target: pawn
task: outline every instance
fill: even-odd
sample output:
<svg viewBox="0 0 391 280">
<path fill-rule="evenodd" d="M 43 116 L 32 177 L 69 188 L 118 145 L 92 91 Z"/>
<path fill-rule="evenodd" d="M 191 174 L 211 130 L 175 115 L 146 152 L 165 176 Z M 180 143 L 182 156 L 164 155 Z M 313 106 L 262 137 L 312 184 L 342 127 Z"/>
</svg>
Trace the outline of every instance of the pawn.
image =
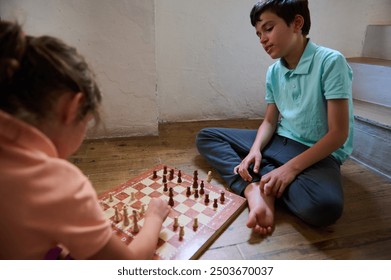
<svg viewBox="0 0 391 280">
<path fill-rule="evenodd" d="M 178 217 L 174 217 L 174 219 L 173 230 L 176 231 L 176 230 L 179 226 Z"/>
<path fill-rule="evenodd" d="M 157 177 L 157 171 L 155 170 L 154 169 L 152 179 L 156 179 Z"/>
<path fill-rule="evenodd" d="M 117 223 L 121 221 L 122 219 L 121 215 L 120 214 L 117 206 L 115 206 L 113 207 L 115 211 L 114 216 L 114 222 Z"/>
<path fill-rule="evenodd" d="M 140 214 L 143 215 L 144 215 L 146 211 L 145 208 L 145 204 L 143 204 L 141 205 Z"/>
<path fill-rule="evenodd" d="M 130 194 L 130 202 L 135 200 L 135 194 L 136 193 L 132 192 Z"/>
<path fill-rule="evenodd" d="M 162 180 L 163 185 L 165 183 L 167 183 L 167 178 L 165 174 L 164 173 Z"/>
<path fill-rule="evenodd" d="M 174 195 L 173 190 L 173 189 L 171 186 L 169 189 L 169 196 L 172 197 Z"/>
<path fill-rule="evenodd" d="M 225 200 L 225 192 L 223 191 L 221 191 L 220 199 L 220 203 L 223 204 L 224 204 Z"/>
<path fill-rule="evenodd" d="M 198 217 L 194 218 L 193 226 L 193 230 L 196 231 L 197 231 L 198 227 L 198 218 L 196 218 Z"/>
<path fill-rule="evenodd" d="M 114 201 L 113 196 L 113 195 L 111 192 L 109 195 L 109 202 L 113 202 Z"/>
<path fill-rule="evenodd" d="M 163 191 L 166 192 L 168 191 L 168 187 L 167 183 L 164 183 L 164 186 Z"/>
<path fill-rule="evenodd" d="M 170 196 L 168 201 L 168 205 L 172 207 L 174 207 L 174 200 L 172 196 Z"/>
<path fill-rule="evenodd" d="M 204 181 L 202 180 L 200 184 L 200 193 L 199 191 L 200 195 L 204 195 L 205 191 L 204 190 Z"/>
<path fill-rule="evenodd" d="M 134 233 L 138 233 L 139 232 L 139 228 L 138 223 L 137 214 L 135 213 L 133 213 L 133 228 L 132 232 Z"/>
<path fill-rule="evenodd" d="M 174 178 L 174 169 L 170 169 L 169 175 L 169 179 L 171 182 Z"/>
<path fill-rule="evenodd" d="M 164 166 L 163 169 L 163 174 L 167 174 L 167 166 Z"/>
<path fill-rule="evenodd" d="M 189 187 L 187 187 L 186 196 L 189 197 L 191 196 L 191 188 Z"/>
<path fill-rule="evenodd" d="M 209 194 L 205 194 L 205 196 L 204 203 L 207 204 L 210 202 L 209 198 Z"/>
<path fill-rule="evenodd" d="M 207 176 L 207 182 L 210 183 L 212 179 L 212 171 L 208 171 Z"/>
<path fill-rule="evenodd" d="M 122 211 L 123 209 L 123 215 L 124 219 L 123 224 L 124 226 L 128 226 L 130 223 L 129 217 L 128 214 L 127 206 L 125 205 L 124 204 Z"/>
<path fill-rule="evenodd" d="M 182 183 L 182 179 L 181 176 L 182 178 L 181 170 L 179 170 L 178 173 L 177 183 Z"/>
<path fill-rule="evenodd" d="M 182 225 L 180 225 L 179 238 L 180 242 L 181 241 L 184 239 L 185 233 L 184 226 Z"/>
<path fill-rule="evenodd" d="M 218 208 L 218 200 L 216 197 L 214 200 L 213 207 L 215 210 Z"/>
<path fill-rule="evenodd" d="M 197 198 L 195 199 L 199 198 L 199 193 L 198 189 L 195 189 L 194 192 L 194 198 Z"/>
</svg>

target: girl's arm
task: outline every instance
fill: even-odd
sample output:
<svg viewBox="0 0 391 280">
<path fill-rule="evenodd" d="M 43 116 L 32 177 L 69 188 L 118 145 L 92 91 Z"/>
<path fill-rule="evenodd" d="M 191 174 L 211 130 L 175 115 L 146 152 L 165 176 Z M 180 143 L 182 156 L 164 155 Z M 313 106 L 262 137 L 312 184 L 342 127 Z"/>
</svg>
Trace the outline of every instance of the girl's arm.
<svg viewBox="0 0 391 280">
<path fill-rule="evenodd" d="M 105 246 L 90 259 L 111 259 L 118 260 L 122 259 L 126 260 L 135 259 L 151 259 L 155 252 L 157 245 L 159 235 L 163 222 L 169 213 L 170 208 L 165 201 L 161 199 L 153 198 L 150 203 L 147 210 L 144 224 L 137 236 L 129 245 L 125 245 L 117 236 L 113 235 Z"/>
</svg>

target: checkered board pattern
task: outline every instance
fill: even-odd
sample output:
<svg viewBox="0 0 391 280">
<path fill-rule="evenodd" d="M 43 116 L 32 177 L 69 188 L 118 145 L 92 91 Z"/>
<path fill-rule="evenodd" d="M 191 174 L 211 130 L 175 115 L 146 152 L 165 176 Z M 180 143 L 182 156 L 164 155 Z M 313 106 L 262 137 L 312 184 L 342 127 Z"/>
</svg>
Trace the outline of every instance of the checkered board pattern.
<svg viewBox="0 0 391 280">
<path fill-rule="evenodd" d="M 173 187 L 174 203 L 169 215 L 163 224 L 154 258 L 166 260 L 177 259 L 181 260 L 198 258 L 207 248 L 242 211 L 246 205 L 246 200 L 242 197 L 228 191 L 225 191 L 223 187 L 217 187 L 207 183 L 206 179 L 198 178 L 198 184 L 204 181 L 204 191 L 209 194 L 210 203 L 204 203 L 204 195 L 194 198 L 193 176 L 181 172 L 182 183 L 177 183 L 178 170 L 167 166 L 167 171 L 174 169 L 174 178 L 169 181 L 169 171 L 167 175 L 167 188 Z M 137 234 L 133 232 L 133 210 L 137 211 L 139 229 L 143 227 L 144 217 L 140 210 L 143 204 L 147 206 L 152 197 L 159 197 L 167 201 L 169 200 L 168 191 L 164 191 L 164 187 L 162 182 L 164 166 L 158 165 L 121 185 L 106 192 L 99 197 L 107 219 L 111 222 L 113 233 L 119 236 L 126 245 L 130 243 Z M 127 205 L 130 221 L 129 226 L 124 226 L 123 219 L 119 223 L 114 222 L 115 211 L 113 207 L 116 206 L 121 214 L 123 205 Z M 178 217 L 179 224 L 184 226 L 185 234 L 182 240 L 179 239 L 179 228 L 173 226 L 175 217 Z M 194 217 L 198 217 L 198 228 L 193 230 Z M 188 185 L 191 187 L 192 193 L 189 197 L 185 196 Z M 225 192 L 225 202 L 220 202 L 221 190 Z M 213 207 L 214 198 L 218 198 L 218 208 Z M 157 178 L 153 178 L 153 171 L 156 171 Z M 131 200 L 133 191 L 135 199 Z M 112 200 L 110 203 L 110 194 L 112 194 Z"/>
</svg>

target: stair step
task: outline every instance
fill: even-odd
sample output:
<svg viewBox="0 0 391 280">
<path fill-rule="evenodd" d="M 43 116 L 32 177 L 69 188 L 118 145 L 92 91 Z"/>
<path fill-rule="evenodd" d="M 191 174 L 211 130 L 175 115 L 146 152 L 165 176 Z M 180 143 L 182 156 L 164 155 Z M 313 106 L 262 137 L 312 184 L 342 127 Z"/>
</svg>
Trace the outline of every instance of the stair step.
<svg viewBox="0 0 391 280">
<path fill-rule="evenodd" d="M 362 163 L 377 172 L 391 178 L 391 127 L 382 125 L 369 119 L 364 119 L 359 116 L 355 117 L 354 135 L 353 142 L 354 148 L 351 157 L 357 161 Z"/>
<path fill-rule="evenodd" d="M 383 126 L 391 129 L 391 107 L 384 106 L 363 101 L 354 99 L 353 101 L 354 109 L 354 113 L 355 117 L 360 119 L 362 121 L 373 123 L 374 125 Z"/>
<path fill-rule="evenodd" d="M 376 104 L 387 107 L 391 107 L 391 61 L 389 60 L 371 58 L 362 57 L 348 58 L 348 60 L 353 72 L 353 81 L 352 90 L 354 99 Z"/>
</svg>

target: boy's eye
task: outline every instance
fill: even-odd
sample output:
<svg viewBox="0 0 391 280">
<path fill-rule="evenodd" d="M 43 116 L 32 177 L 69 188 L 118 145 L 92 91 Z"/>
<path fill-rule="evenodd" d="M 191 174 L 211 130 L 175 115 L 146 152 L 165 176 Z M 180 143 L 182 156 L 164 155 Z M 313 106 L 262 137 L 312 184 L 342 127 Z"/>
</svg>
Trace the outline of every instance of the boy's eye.
<svg viewBox="0 0 391 280">
<path fill-rule="evenodd" d="M 274 26 L 270 26 L 272 27 L 268 27 L 264 30 L 267 32 L 271 32 L 273 30 Z"/>
</svg>

